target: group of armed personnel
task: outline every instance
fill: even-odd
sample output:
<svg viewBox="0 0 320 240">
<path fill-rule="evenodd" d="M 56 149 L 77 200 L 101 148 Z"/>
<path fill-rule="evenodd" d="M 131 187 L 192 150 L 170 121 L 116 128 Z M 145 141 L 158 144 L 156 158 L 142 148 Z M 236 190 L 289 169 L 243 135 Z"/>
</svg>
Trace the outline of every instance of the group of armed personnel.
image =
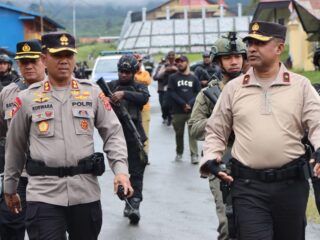
<svg viewBox="0 0 320 240">
<path fill-rule="evenodd" d="M 176 56 L 172 50 L 155 72 L 154 80 L 158 81 L 158 90 L 163 120 L 168 125 L 173 125 L 176 135 L 176 161 L 181 161 L 184 148 L 183 139 L 185 124 L 188 124 L 191 163 L 198 164 L 198 149 L 196 140 L 204 141 L 200 169 L 201 176 L 209 179 L 209 185 L 215 200 L 218 219 L 219 240 L 237 239 L 242 240 L 278 240 L 282 239 L 305 240 L 306 219 L 305 214 L 309 191 L 308 179 L 312 177 L 318 209 L 320 205 L 319 183 L 320 171 L 320 98 L 308 79 L 287 70 L 279 60 L 284 47 L 286 28 L 279 24 L 263 22 L 252 22 L 249 27 L 249 34 L 242 40 L 233 32 L 216 40 L 210 53 L 203 52 L 203 64 L 190 73 L 189 60 L 185 55 Z M 43 239 L 98 239 L 102 224 L 102 212 L 100 200 L 100 189 L 97 177 L 102 175 L 105 170 L 103 153 L 94 152 L 94 126 L 102 138 L 109 165 L 114 174 L 114 190 L 120 198 L 126 200 L 123 215 L 129 218 L 131 224 L 137 224 L 140 219 L 139 207 L 143 199 L 142 191 L 144 170 L 149 161 L 147 144 L 150 115 L 148 86 L 151 82 L 150 75 L 143 72 L 141 65 L 141 55 L 123 55 L 118 62 L 118 80 L 107 83 L 102 78 L 95 83 L 74 77 L 76 47 L 74 37 L 67 33 L 56 32 L 43 35 L 41 41 L 30 40 L 17 43 L 16 59 L 22 78 L 10 77 L 11 59 L 6 56 L 0 56 L 0 124 L 0 156 L 3 185 L 0 209 L 0 239 L 24 239 L 26 229 L 30 240 Z"/>
</svg>

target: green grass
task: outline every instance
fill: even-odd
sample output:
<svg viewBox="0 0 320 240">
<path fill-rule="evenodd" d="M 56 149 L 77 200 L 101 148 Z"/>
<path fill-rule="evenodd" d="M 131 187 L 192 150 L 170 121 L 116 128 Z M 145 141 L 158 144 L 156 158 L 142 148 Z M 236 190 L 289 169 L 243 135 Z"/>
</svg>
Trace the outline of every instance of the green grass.
<svg viewBox="0 0 320 240">
<path fill-rule="evenodd" d="M 84 45 L 80 45 L 78 48 L 77 61 L 87 61 L 87 62 L 91 68 L 92 67 L 96 58 L 102 50 L 103 51 L 112 51 L 116 50 L 116 46 L 114 44 L 102 43 L 96 43 L 94 44 Z M 88 59 L 89 54 L 90 55 L 93 57 L 90 59 Z"/>
<path fill-rule="evenodd" d="M 310 193 L 308 202 L 306 214 L 307 216 L 307 220 L 311 222 L 320 224 L 320 219 L 318 211 L 315 203 L 315 199 L 313 193 Z"/>
<path fill-rule="evenodd" d="M 313 83 L 320 83 L 320 71 L 307 71 L 297 70 L 293 70 L 293 71 L 306 77 Z"/>
</svg>

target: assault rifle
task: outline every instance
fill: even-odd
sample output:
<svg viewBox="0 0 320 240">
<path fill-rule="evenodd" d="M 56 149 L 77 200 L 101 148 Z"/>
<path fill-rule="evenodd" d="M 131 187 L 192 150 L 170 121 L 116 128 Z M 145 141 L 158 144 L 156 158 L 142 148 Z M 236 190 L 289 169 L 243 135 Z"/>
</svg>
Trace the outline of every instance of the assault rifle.
<svg viewBox="0 0 320 240">
<path fill-rule="evenodd" d="M 135 125 L 128 111 L 125 106 L 124 106 L 119 102 L 116 103 L 112 102 L 111 103 L 114 111 L 121 122 L 129 131 L 132 135 L 134 138 L 136 143 L 139 150 L 139 157 L 141 161 L 144 165 L 148 163 L 148 157 L 145 151 L 144 150 L 144 146 L 141 140 L 141 136 L 137 130 Z M 97 80 L 97 84 L 98 84 L 105 96 L 111 99 L 113 94 L 109 87 L 105 82 L 103 78 L 102 77 Z"/>
</svg>

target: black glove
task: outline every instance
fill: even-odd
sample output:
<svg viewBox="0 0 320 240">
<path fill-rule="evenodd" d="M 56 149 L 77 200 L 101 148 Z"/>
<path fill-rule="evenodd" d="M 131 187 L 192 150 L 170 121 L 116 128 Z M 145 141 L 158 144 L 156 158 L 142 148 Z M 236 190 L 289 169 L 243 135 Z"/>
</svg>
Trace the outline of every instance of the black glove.
<svg viewBox="0 0 320 240">
<path fill-rule="evenodd" d="M 221 167 L 221 164 L 219 163 L 215 160 L 210 160 L 208 161 L 207 161 L 205 165 L 206 165 L 206 168 L 208 168 L 210 172 L 211 173 L 217 177 L 219 177 L 218 174 L 219 172 L 223 171 Z"/>
<path fill-rule="evenodd" d="M 320 165 L 320 148 L 319 148 L 313 153 L 312 157 L 315 161 L 315 163 L 319 163 Z"/>
</svg>

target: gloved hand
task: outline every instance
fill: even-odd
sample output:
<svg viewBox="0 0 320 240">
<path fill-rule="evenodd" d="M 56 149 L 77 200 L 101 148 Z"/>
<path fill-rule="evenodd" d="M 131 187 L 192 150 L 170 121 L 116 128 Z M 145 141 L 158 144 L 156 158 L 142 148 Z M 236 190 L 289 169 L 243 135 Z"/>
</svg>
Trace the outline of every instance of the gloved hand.
<svg viewBox="0 0 320 240">
<path fill-rule="evenodd" d="M 6 204 L 10 211 L 16 214 L 17 214 L 22 211 L 21 202 L 19 195 L 20 194 L 14 193 L 12 194 L 4 193 L 5 200 Z"/>
<path fill-rule="evenodd" d="M 210 172 L 211 173 L 220 179 L 224 181 L 229 182 L 229 183 L 233 181 L 233 178 L 224 171 L 225 170 L 221 168 L 221 163 L 216 160 L 210 160 L 205 163 L 205 166 Z"/>
</svg>

